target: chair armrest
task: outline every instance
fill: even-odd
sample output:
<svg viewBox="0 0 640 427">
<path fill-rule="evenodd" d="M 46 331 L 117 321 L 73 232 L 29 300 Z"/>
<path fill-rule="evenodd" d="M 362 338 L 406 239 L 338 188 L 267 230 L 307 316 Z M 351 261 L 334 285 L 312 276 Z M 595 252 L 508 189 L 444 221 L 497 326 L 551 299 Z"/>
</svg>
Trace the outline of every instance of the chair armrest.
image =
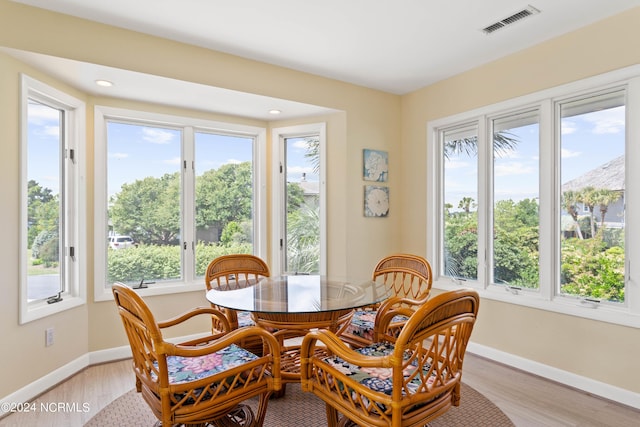
<svg viewBox="0 0 640 427">
<path fill-rule="evenodd" d="M 302 342 L 301 349 L 301 359 L 302 373 L 306 370 L 305 366 L 314 358 L 313 354 L 316 347 L 316 342 L 319 341 L 323 343 L 329 353 L 355 365 L 366 367 L 379 367 L 386 368 L 391 367 L 391 356 L 385 356 L 381 357 L 375 356 L 365 356 L 355 351 L 349 347 L 335 334 L 327 330 L 316 330 L 306 334 Z"/>
<path fill-rule="evenodd" d="M 373 334 L 373 342 L 377 342 L 386 341 L 395 342 L 397 337 L 393 332 L 388 332 L 392 329 L 396 330 L 400 329 L 404 326 L 404 322 L 391 323 L 395 316 L 402 315 L 408 318 L 415 312 L 415 309 L 410 307 L 394 307 L 388 306 L 386 310 L 378 312 L 374 321 Z"/>
<path fill-rule="evenodd" d="M 382 318 L 386 318 L 389 312 L 394 312 L 394 315 L 402 314 L 409 316 L 414 312 L 417 307 L 421 305 L 423 301 L 400 297 L 395 296 L 388 299 L 383 302 L 377 312 L 375 321 L 375 325 L 381 325 Z M 393 317 L 393 315 L 389 317 L 389 322 Z"/>
<path fill-rule="evenodd" d="M 158 328 L 165 328 L 177 325 L 184 322 L 189 319 L 199 315 L 205 315 L 214 316 L 219 318 L 221 323 L 226 326 L 225 331 L 230 331 L 231 328 L 227 319 L 225 315 L 221 311 L 211 307 L 198 307 L 186 312 L 181 314 L 175 317 L 162 321 L 157 322 Z"/>
<path fill-rule="evenodd" d="M 422 299 L 413 299 L 405 297 L 392 296 L 381 303 L 380 307 L 378 308 L 378 312 L 388 310 L 395 307 L 402 306 L 418 306 L 424 303 L 426 301 Z"/>
<path fill-rule="evenodd" d="M 257 326 L 252 326 L 234 330 L 221 336 L 217 335 L 210 336 L 210 341 L 205 344 L 193 345 L 188 345 L 191 343 L 177 344 L 163 342 L 163 354 L 187 357 L 194 357 L 209 354 L 220 350 L 234 344 L 239 345 L 242 340 L 248 337 L 260 337 L 265 345 L 265 354 L 270 355 L 273 359 L 274 369 L 276 364 L 279 371 L 280 357 L 272 357 L 272 355 L 280 355 L 280 348 L 277 340 L 272 334 Z M 200 341 L 206 342 L 206 339 L 201 339 Z"/>
</svg>

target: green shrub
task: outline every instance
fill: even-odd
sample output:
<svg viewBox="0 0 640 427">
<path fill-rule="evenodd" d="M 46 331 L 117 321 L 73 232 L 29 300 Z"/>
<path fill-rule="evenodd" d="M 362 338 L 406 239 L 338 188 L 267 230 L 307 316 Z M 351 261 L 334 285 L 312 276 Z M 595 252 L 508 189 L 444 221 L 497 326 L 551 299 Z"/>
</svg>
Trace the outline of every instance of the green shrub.
<svg viewBox="0 0 640 427">
<path fill-rule="evenodd" d="M 147 281 L 154 281 L 175 280 L 181 277 L 180 263 L 181 259 L 181 247 L 175 245 L 171 246 L 165 245 L 139 245 L 139 247 L 119 250 L 108 250 L 108 283 L 119 282 L 130 283 L 138 283 L 143 279 Z M 210 261 L 221 255 L 237 253 L 251 253 L 251 244 L 233 244 L 226 246 L 210 245 L 199 243 L 196 247 L 196 276 L 203 276 Z"/>
<path fill-rule="evenodd" d="M 561 275 L 562 284 L 561 291 L 567 294 L 601 299 L 609 301 L 624 301 L 624 250 L 617 246 L 607 249 L 605 243 L 598 239 L 568 239 L 563 241 Z"/>
<path fill-rule="evenodd" d="M 55 240 L 56 251 L 57 251 L 58 241 L 58 235 L 57 230 L 46 230 L 39 233 L 34 240 L 32 247 L 32 257 L 36 259 L 41 259 L 44 261 L 59 261 L 58 253 L 53 253 L 50 245 L 47 245 L 49 241 Z M 46 259 L 43 257 L 47 256 L 51 257 L 55 255 L 55 258 Z M 47 253 L 43 255 L 43 251 Z M 48 246 L 45 248 L 43 247 Z"/>
</svg>

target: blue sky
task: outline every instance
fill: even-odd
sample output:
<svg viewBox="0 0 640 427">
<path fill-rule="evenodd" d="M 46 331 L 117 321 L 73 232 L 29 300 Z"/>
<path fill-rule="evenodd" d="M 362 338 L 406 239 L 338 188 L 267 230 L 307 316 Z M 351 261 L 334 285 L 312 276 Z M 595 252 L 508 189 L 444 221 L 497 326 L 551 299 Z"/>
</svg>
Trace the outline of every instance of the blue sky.
<svg viewBox="0 0 640 427">
<path fill-rule="evenodd" d="M 123 182 L 129 182 L 149 176 L 158 176 L 179 171 L 181 154 L 180 143 L 180 131 L 172 129 L 120 124 L 109 124 L 108 166 L 109 170 L 109 194 L 118 191 Z M 570 180 L 624 153 L 624 106 L 562 119 L 562 183 Z M 538 167 L 537 127 L 530 125 L 511 130 L 520 140 L 517 150 L 495 161 L 497 194 L 499 198 L 511 198 L 515 200 L 537 196 Z M 29 111 L 29 148 L 28 169 L 29 179 L 33 179 L 56 193 L 59 174 L 57 143 L 59 132 L 59 117 L 56 109 L 31 104 Z M 222 135 L 200 134 L 197 139 L 196 158 L 197 173 L 229 163 L 248 161 L 251 157 L 251 139 Z M 448 189 L 447 200 L 456 207 L 463 194 L 477 199 L 475 160 L 462 155 L 447 163 L 447 185 Z M 291 139 L 288 150 L 288 181 L 300 181 L 303 171 L 308 181 L 317 181 L 318 177 L 313 174 L 312 167 L 304 157 L 305 144 L 302 138 Z"/>
<path fill-rule="evenodd" d="M 108 128 L 109 136 L 108 159 L 109 183 L 109 194 L 117 192 L 123 183 L 150 176 L 161 176 L 166 173 L 173 173 L 180 170 L 180 131 L 171 129 L 128 125 L 117 123 L 110 123 Z M 207 170 L 217 169 L 223 165 L 250 161 L 252 157 L 252 138 L 197 132 L 196 137 L 195 155 L 196 163 L 196 174 L 200 175 Z M 292 139 L 287 152 L 289 168 L 289 181 L 300 181 L 303 172 L 307 173 L 307 180 L 317 180 L 317 176 L 313 175 L 311 167 L 303 157 L 306 145 L 301 138 Z"/>
<path fill-rule="evenodd" d="M 109 195 L 120 190 L 122 184 L 149 176 L 161 176 L 167 173 L 174 173 L 180 171 L 181 151 L 180 143 L 181 131 L 174 129 L 115 123 L 108 123 L 108 136 L 109 140 L 108 153 Z M 37 104 L 31 104 L 29 110 L 29 141 L 28 170 L 29 178 L 58 193 L 59 167 L 58 156 L 58 140 L 60 132 L 60 121 L 59 112 L 55 109 Z M 215 134 L 198 133 L 196 139 L 196 171 L 198 175 L 209 169 L 216 169 L 225 164 L 242 162 L 252 160 L 252 138 Z M 287 156 L 288 166 L 288 181 L 300 181 L 304 172 L 308 181 L 318 181 L 318 177 L 305 157 L 306 145 L 303 138 L 290 138 L 288 142 Z"/>
<path fill-rule="evenodd" d="M 619 156 L 624 154 L 625 132 L 625 107 L 617 107 L 562 119 L 561 131 L 561 183 L 567 182 Z M 494 183 L 496 200 L 506 199 L 519 200 L 538 196 L 539 168 L 538 125 L 527 125 L 509 130 L 519 141 L 516 150 L 495 159 L 494 168 L 495 178 Z M 464 154 L 451 157 L 445 164 L 445 174 L 446 188 L 445 201 L 452 204 L 455 212 L 462 197 L 473 197 L 477 202 L 477 174 L 476 157 L 470 158 Z"/>
<path fill-rule="evenodd" d="M 40 104 L 30 103 L 28 107 L 28 158 L 27 171 L 29 180 L 35 180 L 43 187 L 51 189 L 54 194 L 58 194 L 59 170 L 60 172 L 59 162 L 60 158 L 59 145 L 60 123 L 60 114 L 58 110 Z"/>
</svg>

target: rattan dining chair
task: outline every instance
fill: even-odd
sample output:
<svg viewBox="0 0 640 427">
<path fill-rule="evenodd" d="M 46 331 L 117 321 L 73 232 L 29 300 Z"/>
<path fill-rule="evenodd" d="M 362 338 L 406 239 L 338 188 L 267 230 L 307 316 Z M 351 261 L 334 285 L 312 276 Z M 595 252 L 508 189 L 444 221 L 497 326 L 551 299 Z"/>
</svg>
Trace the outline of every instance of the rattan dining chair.
<svg viewBox="0 0 640 427">
<path fill-rule="evenodd" d="M 272 357 L 278 354 L 278 342 L 272 335 L 257 326 L 232 331 L 224 314 L 210 307 L 199 307 L 167 321 L 157 322 L 144 300 L 132 289 L 116 282 L 112 288 L 115 301 L 128 338 L 133 355 L 133 368 L 136 378 L 136 388 L 163 426 L 209 423 L 221 427 L 234 424 L 242 426 L 262 426 L 270 395 L 281 388 L 280 363 L 279 357 Z M 169 343 L 163 338 L 162 330 L 182 323 L 198 315 L 217 317 L 223 330 L 205 337 L 178 344 Z M 248 338 L 260 339 L 270 351 L 263 356 L 258 356 L 240 347 L 239 343 Z M 256 413 L 241 402 L 260 395 Z"/>
<path fill-rule="evenodd" d="M 349 326 L 341 336 L 343 340 L 355 348 L 361 347 L 371 344 L 374 340 L 375 330 L 379 328 L 379 319 L 387 313 L 400 307 L 413 308 L 417 307 L 428 299 L 432 285 L 432 274 L 431 267 L 428 261 L 422 257 L 410 254 L 394 254 L 381 259 L 374 269 L 373 280 L 382 281 L 391 292 L 392 296 L 381 304 L 356 311 Z M 388 326 L 388 333 L 398 335 L 408 316 L 396 312 Z"/>
<path fill-rule="evenodd" d="M 479 297 L 475 290 L 461 289 L 434 296 L 412 312 L 395 342 L 385 340 L 357 349 L 350 348 L 336 335 L 326 330 L 313 331 L 306 335 L 302 342 L 301 355 L 301 378 L 303 391 L 312 392 L 325 402 L 328 426 L 347 426 L 355 424 L 362 426 L 418 427 L 422 426 L 446 412 L 449 408 L 460 404 L 460 385 L 465 351 L 478 313 Z M 329 351 L 330 356 L 319 356 L 314 353 L 318 346 Z M 382 324 L 390 321 L 392 317 L 386 315 L 382 320 Z M 339 419 L 339 412 L 344 416 Z"/>
<path fill-rule="evenodd" d="M 268 265 L 259 257 L 249 254 L 231 254 L 221 256 L 216 258 L 210 262 L 207 268 L 205 276 L 205 282 L 207 290 L 215 289 L 222 290 L 228 290 L 255 285 L 261 278 L 270 276 L 270 271 Z M 247 326 L 256 326 L 249 312 L 239 311 L 216 306 L 212 304 L 212 307 L 216 308 L 224 313 L 232 329 L 236 329 Z M 262 350 L 262 341 L 258 339 L 247 339 L 242 344 L 243 347 L 257 354 L 261 354 Z M 219 330 L 220 325 L 216 325 L 215 320 L 212 326 L 214 330 Z"/>
</svg>

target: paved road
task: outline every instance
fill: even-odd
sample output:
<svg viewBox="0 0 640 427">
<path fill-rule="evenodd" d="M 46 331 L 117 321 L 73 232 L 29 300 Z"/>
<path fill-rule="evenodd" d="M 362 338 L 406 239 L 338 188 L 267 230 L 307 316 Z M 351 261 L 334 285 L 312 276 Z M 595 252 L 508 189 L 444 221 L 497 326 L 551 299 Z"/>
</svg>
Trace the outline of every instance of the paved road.
<svg viewBox="0 0 640 427">
<path fill-rule="evenodd" d="M 56 295 L 58 293 L 60 285 L 60 277 L 56 274 L 52 274 L 48 275 L 28 276 L 27 293 L 28 300 L 43 299 Z"/>
</svg>

